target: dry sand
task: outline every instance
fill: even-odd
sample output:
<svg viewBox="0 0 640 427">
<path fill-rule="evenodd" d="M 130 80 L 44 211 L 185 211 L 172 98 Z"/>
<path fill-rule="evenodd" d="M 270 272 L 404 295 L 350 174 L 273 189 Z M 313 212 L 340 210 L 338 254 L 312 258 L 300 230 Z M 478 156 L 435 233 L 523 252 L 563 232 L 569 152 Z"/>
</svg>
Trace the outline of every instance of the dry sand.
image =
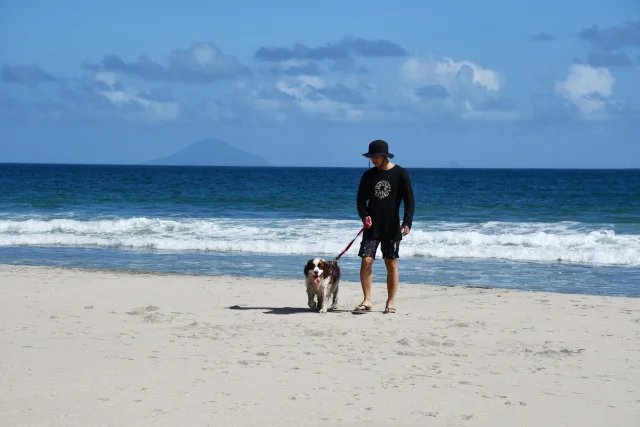
<svg viewBox="0 0 640 427">
<path fill-rule="evenodd" d="M 494 426 L 640 426 L 640 299 L 401 284 L 395 314 L 383 314 L 386 287 L 375 278 L 373 312 L 355 315 L 349 310 L 362 300 L 359 283 L 341 283 L 340 310 L 323 315 L 308 310 L 303 280 L 292 280 L 148 274 L 38 267 L 0 266 L 0 426 Z"/>
</svg>

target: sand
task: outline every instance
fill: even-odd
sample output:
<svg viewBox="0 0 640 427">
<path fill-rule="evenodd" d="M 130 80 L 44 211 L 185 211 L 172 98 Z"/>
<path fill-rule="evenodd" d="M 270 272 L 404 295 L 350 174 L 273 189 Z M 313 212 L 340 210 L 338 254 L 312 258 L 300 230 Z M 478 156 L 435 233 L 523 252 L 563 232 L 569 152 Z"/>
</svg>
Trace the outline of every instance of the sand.
<svg viewBox="0 0 640 427">
<path fill-rule="evenodd" d="M 395 314 L 383 314 L 386 286 L 376 277 L 374 285 L 374 311 L 354 316 L 350 310 L 361 301 L 360 283 L 342 282 L 339 311 L 320 314 L 308 310 L 303 281 L 157 274 L 0 265 L 0 426 L 429 426 L 637 426 L 640 419 L 640 299 L 401 284 Z"/>
</svg>

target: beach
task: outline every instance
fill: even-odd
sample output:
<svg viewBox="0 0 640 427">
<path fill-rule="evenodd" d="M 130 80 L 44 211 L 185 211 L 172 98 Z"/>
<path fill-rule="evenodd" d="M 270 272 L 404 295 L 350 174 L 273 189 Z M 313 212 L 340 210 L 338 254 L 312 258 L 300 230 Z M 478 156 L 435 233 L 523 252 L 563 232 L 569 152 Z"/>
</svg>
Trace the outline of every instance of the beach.
<svg viewBox="0 0 640 427">
<path fill-rule="evenodd" d="M 355 315 L 350 310 L 361 301 L 360 283 L 342 281 L 338 311 L 321 314 L 308 310 L 303 280 L 299 280 L 0 265 L 0 426 L 338 426 L 357 425 L 380 426 L 635 426 L 640 418 L 640 298 L 580 295 L 466 287 L 400 284 L 395 314 L 383 314 L 386 290 L 381 277 L 374 277 L 374 307 L 372 312 Z"/>
</svg>

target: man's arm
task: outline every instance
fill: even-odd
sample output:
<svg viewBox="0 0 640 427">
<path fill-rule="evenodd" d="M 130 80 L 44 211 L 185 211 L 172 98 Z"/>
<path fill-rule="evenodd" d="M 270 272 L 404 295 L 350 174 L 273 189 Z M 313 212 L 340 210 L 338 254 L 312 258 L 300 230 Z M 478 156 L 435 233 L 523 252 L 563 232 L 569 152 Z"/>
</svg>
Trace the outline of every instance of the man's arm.
<svg viewBox="0 0 640 427">
<path fill-rule="evenodd" d="M 360 181 L 357 194 L 357 211 L 360 218 L 364 221 L 365 217 L 370 216 L 370 214 L 367 209 L 366 203 L 368 199 L 369 195 L 368 196 L 367 179 L 364 173 Z"/>
<path fill-rule="evenodd" d="M 404 205 L 404 215 L 402 224 L 403 228 L 405 226 L 411 229 L 412 225 L 415 208 L 415 202 L 413 190 L 412 186 L 411 181 L 408 174 L 405 169 L 403 176 L 403 193 L 402 197 Z"/>
</svg>

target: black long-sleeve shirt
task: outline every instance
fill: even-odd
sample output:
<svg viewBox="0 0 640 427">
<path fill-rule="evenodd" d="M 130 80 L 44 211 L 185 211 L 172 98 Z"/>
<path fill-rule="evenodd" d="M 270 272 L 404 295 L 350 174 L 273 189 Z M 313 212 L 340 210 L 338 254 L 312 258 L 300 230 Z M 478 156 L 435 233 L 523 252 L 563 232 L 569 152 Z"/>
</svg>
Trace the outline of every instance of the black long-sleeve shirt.
<svg viewBox="0 0 640 427">
<path fill-rule="evenodd" d="M 362 220 L 369 215 L 372 219 L 372 227 L 364 231 L 364 237 L 382 240 L 394 240 L 398 241 L 402 239 L 401 226 L 412 227 L 415 204 L 413 190 L 409 176 L 405 169 L 396 164 L 390 170 L 380 170 L 376 168 L 369 169 L 362 175 L 357 194 L 357 211 Z M 404 201 L 404 213 L 402 225 L 399 218 L 400 205 Z"/>
</svg>

